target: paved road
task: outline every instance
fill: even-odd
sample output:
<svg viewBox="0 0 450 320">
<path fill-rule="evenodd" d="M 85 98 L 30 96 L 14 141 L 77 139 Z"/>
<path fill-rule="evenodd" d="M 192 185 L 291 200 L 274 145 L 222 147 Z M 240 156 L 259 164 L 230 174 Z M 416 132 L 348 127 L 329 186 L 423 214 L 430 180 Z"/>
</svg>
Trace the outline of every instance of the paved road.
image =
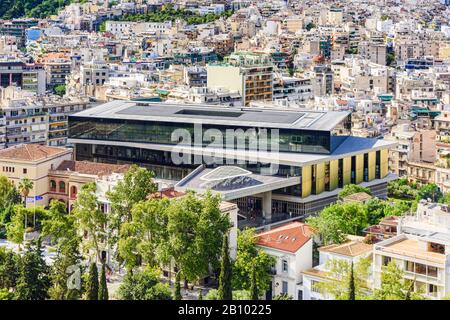
<svg viewBox="0 0 450 320">
<path fill-rule="evenodd" d="M 11 242 L 4 239 L 0 239 L 0 247 L 4 247 L 17 253 L 23 253 L 24 246 L 23 245 L 21 246 L 22 250 L 19 250 L 19 245 L 16 244 Z M 43 247 L 43 254 L 45 262 L 49 265 L 51 265 L 57 253 L 49 251 L 49 247 Z"/>
</svg>

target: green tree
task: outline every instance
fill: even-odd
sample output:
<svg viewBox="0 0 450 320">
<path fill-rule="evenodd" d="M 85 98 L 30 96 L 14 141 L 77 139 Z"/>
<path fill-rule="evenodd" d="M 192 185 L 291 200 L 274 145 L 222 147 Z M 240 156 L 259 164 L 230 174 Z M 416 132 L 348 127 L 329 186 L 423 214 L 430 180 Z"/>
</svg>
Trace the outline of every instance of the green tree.
<svg viewBox="0 0 450 320">
<path fill-rule="evenodd" d="M 252 272 L 251 284 L 250 289 L 252 300 L 258 300 L 259 298 L 259 293 L 257 285 L 256 273 L 256 269 L 253 269 Z"/>
<path fill-rule="evenodd" d="M 340 199 L 342 199 L 352 194 L 363 192 L 369 194 L 367 195 L 372 195 L 372 193 L 370 189 L 359 185 L 351 184 L 347 184 L 349 185 L 345 185 L 343 189 L 339 192 L 338 197 Z"/>
<path fill-rule="evenodd" d="M 399 199 L 406 199 L 411 200 L 416 198 L 417 196 L 417 192 L 416 185 L 413 185 L 409 183 L 407 178 L 401 178 L 388 182 L 388 189 L 387 187 L 388 195 L 389 197 Z"/>
<path fill-rule="evenodd" d="M 389 66 L 393 65 L 393 64 L 396 60 L 395 53 L 391 52 L 387 52 L 389 53 L 386 53 L 386 65 Z"/>
<path fill-rule="evenodd" d="M 289 295 L 285 293 L 282 293 L 273 297 L 273 300 L 293 300 L 292 296 Z"/>
<path fill-rule="evenodd" d="M 24 237 L 25 232 L 34 231 L 39 231 L 41 228 L 41 222 L 46 219 L 47 214 L 47 210 L 41 207 L 31 208 L 26 208 L 21 205 L 16 205 L 11 216 L 10 222 L 6 226 L 6 232 L 8 240 L 9 240 L 20 245 L 23 243 Z"/>
<path fill-rule="evenodd" d="M 124 178 L 117 184 L 113 190 L 107 192 L 107 197 L 111 203 L 111 209 L 109 225 L 109 242 L 113 248 L 118 242 L 121 235 L 121 227 L 123 223 L 132 221 L 132 210 L 134 206 L 140 202 L 145 200 L 149 195 L 157 190 L 157 188 L 153 181 L 154 174 L 150 171 L 133 164 L 124 175 Z"/>
<path fill-rule="evenodd" d="M 307 24 L 305 28 L 308 32 L 309 31 L 312 29 L 316 28 L 316 25 L 313 23 L 311 22 Z"/>
<path fill-rule="evenodd" d="M 345 242 L 348 234 L 356 235 L 360 234 L 363 229 L 368 226 L 367 212 L 366 208 L 363 204 L 352 202 L 347 203 L 336 203 L 324 209 L 318 216 L 310 217 L 306 219 L 307 223 L 319 234 L 324 244 L 337 244 Z"/>
<path fill-rule="evenodd" d="M 249 291 L 247 290 L 233 290 L 233 293 L 232 300 L 251 300 L 251 295 Z M 209 290 L 207 294 L 205 296 L 205 300 L 219 300 L 218 297 L 218 290 L 216 289 L 211 289 L 213 290 Z"/>
<path fill-rule="evenodd" d="M 8 290 L 13 290 L 15 289 L 20 270 L 20 264 L 21 260 L 19 255 L 10 250 L 8 250 L 4 247 L 0 247 L 0 288 L 4 288 Z"/>
<path fill-rule="evenodd" d="M 10 222 L 11 215 L 13 214 L 13 209 L 15 205 L 20 203 L 20 195 L 14 185 L 6 176 L 0 175 L 0 238 L 5 237 L 5 225 Z"/>
<path fill-rule="evenodd" d="M 18 189 L 21 194 L 23 198 L 23 203 L 26 208 L 26 199 L 33 188 L 34 183 L 28 178 L 25 177 L 19 182 Z"/>
<path fill-rule="evenodd" d="M 99 294 L 99 286 L 98 271 L 96 263 L 92 262 L 89 269 L 89 274 L 87 279 L 86 288 L 86 300 L 98 300 Z"/>
<path fill-rule="evenodd" d="M 82 258 L 79 252 L 79 241 L 69 241 L 63 246 L 57 246 L 57 254 L 52 266 L 50 274 L 50 279 L 52 284 L 49 290 L 49 297 L 54 300 L 76 300 L 82 298 L 81 278 L 78 282 L 76 271 L 81 276 L 82 269 L 80 263 Z"/>
<path fill-rule="evenodd" d="M 53 90 L 55 94 L 60 96 L 64 96 L 66 92 L 66 86 L 64 85 L 58 85 L 54 87 Z"/>
<path fill-rule="evenodd" d="M 351 262 L 350 271 L 348 289 L 349 291 L 348 296 L 348 300 L 356 300 L 356 294 L 355 290 L 356 290 L 355 286 L 354 267 L 353 261 Z"/>
<path fill-rule="evenodd" d="M 221 201 L 220 196 L 208 192 L 204 195 L 200 197 L 196 196 L 193 192 L 188 192 L 185 196 L 179 199 L 172 200 L 166 210 L 167 218 L 167 241 L 161 242 L 158 249 L 160 262 L 167 265 L 173 261 L 188 281 L 198 280 L 199 278 L 208 274 L 211 265 L 216 270 L 219 266 L 219 260 L 223 238 L 231 226 L 228 216 L 222 213 L 219 207 Z"/>
<path fill-rule="evenodd" d="M 106 21 L 102 22 L 99 26 L 99 32 L 106 32 Z"/>
<path fill-rule="evenodd" d="M 202 290 L 203 289 L 199 288 L 198 296 L 198 300 L 203 300 L 203 297 Z"/>
<path fill-rule="evenodd" d="M 173 300 L 182 300 L 181 289 L 180 283 L 181 279 L 181 272 L 177 272 L 175 279 L 174 288 Z"/>
<path fill-rule="evenodd" d="M 378 300 L 403 300 L 407 299 L 415 300 L 419 300 L 423 299 L 423 298 L 420 292 L 411 292 L 411 286 L 413 285 L 410 280 L 404 278 L 404 272 L 399 268 L 395 262 L 390 262 L 387 266 L 382 272 L 381 277 L 381 284 L 380 288 L 374 290 L 374 298 Z"/>
<path fill-rule="evenodd" d="M 49 269 L 44 260 L 42 254 L 40 239 L 27 244 L 26 252 L 25 253 L 21 260 L 21 265 L 16 287 L 15 296 L 16 300 L 43 300 L 48 298 L 48 290 L 50 286 L 49 273 Z"/>
<path fill-rule="evenodd" d="M 222 252 L 221 256 L 222 256 L 220 272 L 218 294 L 219 300 L 232 300 L 232 267 L 230 258 L 229 254 L 228 239 L 227 233 L 223 238 Z"/>
<path fill-rule="evenodd" d="M 83 240 L 83 246 L 86 252 L 88 252 L 94 248 L 96 256 L 100 261 L 102 260 L 100 252 L 101 250 L 100 244 L 106 240 L 106 231 L 107 217 L 100 209 L 99 203 L 96 194 L 96 183 L 89 183 L 84 185 L 83 185 L 74 203 L 74 207 L 72 212 L 75 218 L 77 229 L 87 231 L 88 236 L 87 240 Z"/>
<path fill-rule="evenodd" d="M 118 249 L 119 255 L 124 262 L 128 271 L 139 265 L 140 262 L 145 263 L 151 266 L 158 266 L 158 248 L 162 242 L 167 242 L 167 219 L 166 210 L 170 202 L 168 199 L 152 199 L 150 200 L 141 202 L 133 206 L 131 213 L 132 216 L 131 221 L 123 223 L 120 230 L 120 236 L 118 244 Z"/>
<path fill-rule="evenodd" d="M 386 215 L 386 202 L 378 198 L 373 198 L 369 200 L 368 200 L 365 205 L 367 212 L 367 221 L 368 225 L 375 225 L 379 223 Z"/>
<path fill-rule="evenodd" d="M 58 248 L 63 249 L 66 245 L 70 248 L 75 248 L 81 241 L 81 237 L 78 235 L 75 216 L 72 213 L 68 214 L 65 204 L 54 199 L 50 204 L 50 207 L 45 218 L 42 222 L 42 235 L 46 237 L 51 237 L 52 241 Z"/>
<path fill-rule="evenodd" d="M 238 290 L 250 290 L 252 278 L 253 270 L 255 270 L 256 276 L 256 284 L 260 294 L 269 289 L 271 279 L 270 270 L 275 264 L 276 261 L 274 257 L 270 256 L 265 252 L 256 247 L 255 229 L 246 229 L 243 231 L 238 231 L 237 248 L 236 260 L 234 261 L 233 268 L 233 289 Z"/>
<path fill-rule="evenodd" d="M 438 201 L 442 196 L 442 194 L 439 188 L 436 184 L 430 183 L 423 186 L 418 190 L 418 194 L 417 195 L 418 199 L 430 199 L 434 202 L 438 202 Z"/>
<path fill-rule="evenodd" d="M 104 262 L 102 265 L 100 281 L 99 286 L 98 296 L 98 300 L 108 300 L 109 298 L 108 290 L 107 286 L 106 275 L 106 270 Z"/>
<path fill-rule="evenodd" d="M 127 300 L 171 300 L 172 296 L 169 287 L 165 284 L 160 283 L 158 280 L 159 273 L 156 269 L 146 268 L 145 270 L 132 273 L 127 273 L 122 284 L 121 285 L 118 290 L 118 295 L 120 299 Z"/>
<path fill-rule="evenodd" d="M 8 289 L 4 288 L 0 288 L 0 301 L 9 300 L 13 300 L 14 295 Z"/>
<path fill-rule="evenodd" d="M 369 292 L 368 287 L 368 283 L 371 261 L 369 257 L 364 259 L 360 259 L 354 266 L 353 276 L 351 276 L 352 272 L 351 264 L 348 261 L 340 259 L 331 259 L 327 261 L 326 266 L 328 281 L 321 282 L 316 285 L 318 290 L 325 296 L 337 300 L 350 300 L 353 294 L 354 300 L 361 300 L 366 299 Z M 353 277 L 353 281 L 349 280 Z M 352 289 L 351 286 L 355 286 Z"/>
</svg>

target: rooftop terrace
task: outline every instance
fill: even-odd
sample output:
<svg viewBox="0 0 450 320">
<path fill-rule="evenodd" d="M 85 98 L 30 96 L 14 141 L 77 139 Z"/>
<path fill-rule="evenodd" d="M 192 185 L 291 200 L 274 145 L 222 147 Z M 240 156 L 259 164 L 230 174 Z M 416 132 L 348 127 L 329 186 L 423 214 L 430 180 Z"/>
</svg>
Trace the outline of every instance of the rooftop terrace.
<svg viewBox="0 0 450 320">
<path fill-rule="evenodd" d="M 239 108 L 229 107 L 229 108 L 206 105 L 197 105 L 195 106 L 187 105 L 147 102 L 125 101 L 113 101 L 78 113 L 73 116 L 84 117 L 114 119 L 119 119 L 181 123 L 197 123 L 233 126 L 277 128 L 284 129 L 298 129 L 328 131 L 332 130 L 350 114 L 347 112 L 329 112 L 302 110 L 294 111 L 288 111 L 276 109 L 262 108 Z"/>
</svg>

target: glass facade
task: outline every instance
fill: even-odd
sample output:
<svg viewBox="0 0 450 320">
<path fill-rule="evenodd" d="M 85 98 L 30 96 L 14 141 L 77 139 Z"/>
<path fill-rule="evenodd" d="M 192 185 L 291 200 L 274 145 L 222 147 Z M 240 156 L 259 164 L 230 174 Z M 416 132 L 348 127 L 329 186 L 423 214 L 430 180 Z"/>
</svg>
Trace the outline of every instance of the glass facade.
<svg viewBox="0 0 450 320">
<path fill-rule="evenodd" d="M 77 144 L 76 149 L 76 160 L 83 161 L 83 160 L 96 162 L 116 164 L 131 164 L 135 163 L 148 168 L 155 172 L 156 177 L 164 179 L 175 180 L 180 180 L 189 174 L 191 171 L 199 166 L 194 160 L 194 156 L 191 156 L 191 164 L 175 165 L 172 160 L 171 152 L 145 149 L 122 146 L 116 146 L 89 144 Z M 223 159 L 217 159 L 217 164 L 206 165 L 210 168 L 214 168 L 225 164 L 238 166 L 257 174 L 261 174 L 261 169 L 271 167 L 267 164 L 248 162 L 242 163 L 234 161 L 232 164 Z M 287 177 L 301 176 L 301 168 L 284 165 L 279 165 L 278 169 L 275 173 L 276 176 Z M 286 191 L 285 194 L 298 194 L 297 189 L 301 187 L 296 185 L 295 191 Z"/>
<path fill-rule="evenodd" d="M 221 142 L 225 146 L 233 140 L 233 133 L 245 132 L 243 148 L 251 150 L 256 148 L 254 141 L 263 141 L 264 136 L 267 131 L 267 150 L 273 150 L 272 145 L 278 144 L 279 151 L 288 152 L 328 154 L 343 141 L 343 137 L 331 135 L 330 131 L 320 131 L 289 129 L 271 129 L 247 127 L 239 127 L 202 124 L 202 139 L 197 143 L 194 138 L 194 123 L 150 122 L 134 120 L 93 118 L 69 116 L 69 137 L 76 139 L 111 141 L 179 145 L 201 145 L 205 147 L 211 144 Z M 185 129 L 184 133 L 190 133 L 187 138 L 174 133 L 178 129 Z M 235 135 L 232 145 L 236 148 L 240 148 L 239 140 Z M 204 133 L 210 128 L 215 131 L 209 131 L 210 135 Z"/>
</svg>

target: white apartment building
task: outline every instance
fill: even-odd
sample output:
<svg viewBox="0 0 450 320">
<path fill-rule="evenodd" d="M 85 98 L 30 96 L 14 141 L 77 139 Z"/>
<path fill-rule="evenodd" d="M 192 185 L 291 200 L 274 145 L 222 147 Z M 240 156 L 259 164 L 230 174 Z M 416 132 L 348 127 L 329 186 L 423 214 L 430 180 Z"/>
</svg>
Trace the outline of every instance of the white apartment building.
<svg viewBox="0 0 450 320">
<path fill-rule="evenodd" d="M 286 225 L 258 234 L 256 242 L 258 247 L 265 251 L 267 254 L 276 258 L 276 262 L 275 266 L 271 271 L 272 276 L 271 287 L 266 294 L 266 299 L 271 299 L 274 295 L 286 294 L 296 300 L 303 300 L 302 285 L 302 271 L 306 270 L 312 267 L 312 253 L 313 245 L 312 232 L 307 225 L 299 222 L 293 222 Z"/>
<path fill-rule="evenodd" d="M 315 267 L 303 271 L 303 283 L 302 287 L 303 291 L 303 300 L 330 300 L 334 299 L 333 297 L 323 296 L 317 286 L 319 282 L 329 281 L 330 271 L 327 262 L 334 259 L 339 260 L 344 260 L 351 264 L 351 263 L 356 264 L 360 259 L 369 257 L 372 252 L 373 245 L 367 244 L 363 242 L 363 237 L 349 236 L 349 241 L 342 244 L 335 244 L 324 246 L 319 248 L 319 265 Z"/>
<path fill-rule="evenodd" d="M 109 78 L 109 68 L 106 63 L 96 62 L 92 62 L 90 63 L 81 65 L 80 68 L 81 81 L 83 85 L 98 85 L 96 86 L 103 85 Z"/>
<path fill-rule="evenodd" d="M 164 33 L 168 31 L 168 30 L 172 28 L 172 21 L 158 22 L 139 22 L 117 21 L 107 21 L 105 25 L 105 30 L 110 33 L 116 36 L 120 37 L 126 35 L 143 33 L 144 32 L 157 32 Z"/>
<path fill-rule="evenodd" d="M 313 98 L 313 89 L 311 79 L 306 78 L 286 77 L 282 76 L 274 77 L 273 100 L 283 99 L 287 99 L 289 101 L 298 101 L 303 102 Z"/>
<path fill-rule="evenodd" d="M 419 206 L 416 216 L 407 216 L 399 221 L 398 235 L 374 245 L 373 256 L 373 278 L 374 288 L 379 288 L 381 284 L 381 274 L 384 268 L 391 262 L 395 262 L 400 269 L 404 271 L 404 278 L 414 281 L 414 289 L 429 299 L 441 299 L 450 293 L 450 211 L 448 206 L 422 202 Z"/>
</svg>

